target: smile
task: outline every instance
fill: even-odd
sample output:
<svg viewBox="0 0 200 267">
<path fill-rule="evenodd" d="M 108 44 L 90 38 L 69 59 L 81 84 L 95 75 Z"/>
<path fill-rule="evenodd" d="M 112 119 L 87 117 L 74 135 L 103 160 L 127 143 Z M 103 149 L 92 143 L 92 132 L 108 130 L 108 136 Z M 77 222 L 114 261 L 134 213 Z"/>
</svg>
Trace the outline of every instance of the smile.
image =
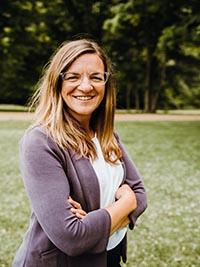
<svg viewBox="0 0 200 267">
<path fill-rule="evenodd" d="M 94 96 L 72 96 L 75 98 L 79 100 L 85 101 L 90 100 L 94 98 Z"/>
</svg>

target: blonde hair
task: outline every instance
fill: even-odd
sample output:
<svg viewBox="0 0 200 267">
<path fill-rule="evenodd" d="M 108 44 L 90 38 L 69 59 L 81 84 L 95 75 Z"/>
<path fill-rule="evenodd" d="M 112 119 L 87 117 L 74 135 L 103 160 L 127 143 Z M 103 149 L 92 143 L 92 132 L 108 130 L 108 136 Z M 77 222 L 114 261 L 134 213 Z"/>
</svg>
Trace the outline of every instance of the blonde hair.
<svg viewBox="0 0 200 267">
<path fill-rule="evenodd" d="M 94 144 L 89 136 L 79 122 L 69 114 L 64 101 L 61 95 L 62 81 L 60 74 L 68 69 L 73 62 L 80 56 L 87 53 L 95 53 L 100 57 L 104 65 L 105 71 L 110 73 L 109 78 L 106 84 L 104 97 L 98 108 L 93 112 L 90 123 L 90 127 L 95 131 L 103 152 L 105 160 L 110 163 L 116 163 L 119 158 L 121 158 L 121 152 L 114 135 L 114 116 L 116 101 L 115 86 L 111 64 L 109 62 L 104 52 L 95 41 L 84 39 L 63 43 L 54 54 L 46 67 L 44 74 L 37 85 L 37 89 L 32 98 L 32 102 L 31 107 L 36 106 L 35 115 L 35 121 L 34 125 L 39 125 L 46 130 L 46 131 L 60 147 L 64 149 L 69 147 L 76 151 L 81 156 L 91 158 L 93 161 L 97 156 Z"/>
</svg>

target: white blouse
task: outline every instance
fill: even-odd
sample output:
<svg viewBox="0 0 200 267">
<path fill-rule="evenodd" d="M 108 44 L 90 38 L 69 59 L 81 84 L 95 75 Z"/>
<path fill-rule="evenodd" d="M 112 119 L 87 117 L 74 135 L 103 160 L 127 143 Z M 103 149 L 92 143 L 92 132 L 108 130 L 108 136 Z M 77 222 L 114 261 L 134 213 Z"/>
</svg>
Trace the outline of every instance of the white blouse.
<svg viewBox="0 0 200 267">
<path fill-rule="evenodd" d="M 97 153 L 97 157 L 94 161 L 90 161 L 94 169 L 97 176 L 100 188 L 100 207 L 103 208 L 107 207 L 111 203 L 115 202 L 115 196 L 116 192 L 120 185 L 123 179 L 124 171 L 121 163 L 120 162 L 116 165 L 112 165 L 105 161 L 100 144 L 96 136 L 91 140 L 95 143 Z M 124 227 L 115 232 L 110 236 L 109 241 L 107 246 L 107 250 L 110 250 L 117 246 L 122 240 L 124 237 L 127 231 L 127 227 Z"/>
</svg>

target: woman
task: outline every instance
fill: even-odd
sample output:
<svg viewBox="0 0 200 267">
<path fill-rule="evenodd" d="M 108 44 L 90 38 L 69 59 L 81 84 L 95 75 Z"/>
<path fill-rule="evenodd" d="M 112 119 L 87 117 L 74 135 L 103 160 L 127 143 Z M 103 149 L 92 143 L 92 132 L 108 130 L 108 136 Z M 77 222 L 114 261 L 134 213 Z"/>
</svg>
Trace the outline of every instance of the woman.
<svg viewBox="0 0 200 267">
<path fill-rule="evenodd" d="M 143 184 L 136 169 L 126 153 L 118 137 L 113 130 L 115 102 L 115 92 L 114 81 L 111 67 L 102 49 L 93 41 L 82 39 L 63 44 L 53 56 L 42 78 L 33 101 L 37 103 L 35 124 L 24 134 L 20 144 L 20 166 L 25 186 L 32 208 L 32 214 L 28 230 L 13 262 L 13 267 L 96 267 L 115 267 L 120 266 L 120 260 L 122 255 L 124 262 L 126 257 L 126 234 L 128 225 L 132 229 L 138 217 L 146 208 L 146 196 Z"/>
</svg>

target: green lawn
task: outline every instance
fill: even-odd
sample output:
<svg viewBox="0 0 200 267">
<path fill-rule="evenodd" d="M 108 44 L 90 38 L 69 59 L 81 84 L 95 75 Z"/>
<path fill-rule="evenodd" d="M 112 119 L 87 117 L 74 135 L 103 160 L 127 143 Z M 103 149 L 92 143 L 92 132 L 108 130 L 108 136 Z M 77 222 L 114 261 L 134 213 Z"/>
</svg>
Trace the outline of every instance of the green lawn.
<svg viewBox="0 0 200 267">
<path fill-rule="evenodd" d="M 23 112 L 28 111 L 28 107 L 20 105 L 10 104 L 0 104 L 0 111 L 7 112 Z"/>
<path fill-rule="evenodd" d="M 166 110 L 162 109 L 164 110 L 157 110 L 156 113 L 159 114 L 180 115 L 200 115 L 200 109 L 191 109 L 171 110 Z M 0 104 L 0 113 L 1 111 L 6 112 L 24 112 L 29 110 L 28 106 L 25 106 L 13 104 Z M 143 113 L 143 111 L 142 110 L 128 109 L 119 109 L 115 111 L 118 114 L 126 114 L 126 113 L 130 114 Z"/>
<path fill-rule="evenodd" d="M 200 143 L 199 139 L 200 133 L 200 122 L 117 122 L 116 127 L 130 154 L 134 160 L 143 177 L 148 195 L 148 208 L 144 214 L 139 220 L 133 232 L 129 232 L 128 263 L 123 266 L 132 267 L 177 267 L 181 266 L 186 267 L 199 266 L 200 258 L 200 244 L 199 240 L 200 226 L 200 191 L 199 187 L 200 183 Z M 18 168 L 18 142 L 29 122 L 9 121 L 11 122 L 0 122 L 0 169 L 1 173 L 0 180 L 1 185 L 0 190 L 0 267 L 9 267 L 16 249 L 28 224 L 29 212 L 29 205 L 20 176 Z"/>
</svg>

